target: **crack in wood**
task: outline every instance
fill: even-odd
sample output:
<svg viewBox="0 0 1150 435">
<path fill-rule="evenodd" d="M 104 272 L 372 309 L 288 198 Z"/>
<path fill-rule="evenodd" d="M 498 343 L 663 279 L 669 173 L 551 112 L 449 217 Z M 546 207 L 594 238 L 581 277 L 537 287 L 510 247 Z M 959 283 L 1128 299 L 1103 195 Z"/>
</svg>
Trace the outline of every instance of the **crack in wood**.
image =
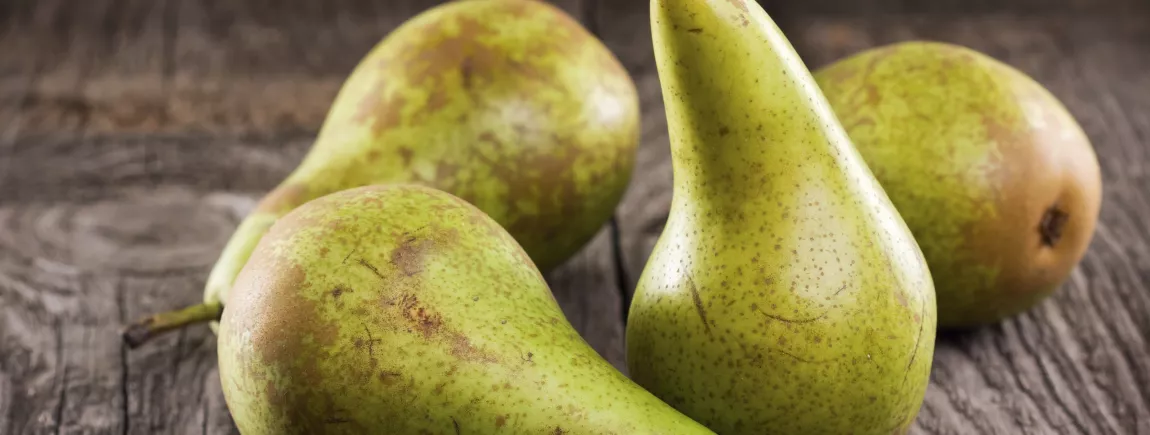
<svg viewBox="0 0 1150 435">
<path fill-rule="evenodd" d="M 621 299 L 621 320 L 625 328 L 627 322 L 630 308 L 632 301 L 634 289 L 630 288 L 630 282 L 624 262 L 621 238 L 621 233 L 617 217 L 613 215 L 609 223 L 611 246 L 611 254 L 613 257 L 613 265 L 617 288 Z"/>
<path fill-rule="evenodd" d="M 203 419 L 201 425 L 201 435 L 207 435 L 208 431 L 208 424 L 210 416 L 210 409 L 205 402 L 202 406 Z"/>
<path fill-rule="evenodd" d="M 177 339 L 175 345 L 173 346 L 172 359 L 169 376 L 174 384 L 178 380 L 178 375 L 179 365 L 182 358 L 182 350 L 185 337 L 187 332 L 187 328 L 181 328 L 176 332 Z"/>
<path fill-rule="evenodd" d="M 120 345 L 120 354 L 121 372 L 120 383 L 121 405 L 122 435 L 128 435 L 130 431 L 129 394 L 129 383 L 130 375 L 129 366 L 128 347 L 125 345 Z M 116 291 L 117 305 L 120 324 L 125 324 L 127 320 L 126 308 L 127 304 L 125 297 L 125 280 L 121 278 L 116 281 Z"/>
<path fill-rule="evenodd" d="M 61 379 L 59 387 L 58 398 L 58 403 L 55 412 L 55 434 L 59 435 L 63 427 L 63 414 L 67 399 L 68 377 L 68 366 L 65 356 L 64 336 L 63 331 L 62 320 L 57 317 L 54 322 L 56 331 L 57 351 L 56 368 L 62 367 Z"/>
<path fill-rule="evenodd" d="M 1069 404 L 1063 399 L 1063 395 L 1057 393 L 1059 390 L 1051 378 L 1048 366 L 1043 358 L 1036 358 L 1036 364 L 1044 384 L 1054 393 L 1052 399 L 1061 408 L 1063 412 L 1080 433 L 1095 433 L 1095 431 L 1088 431 L 1083 423 L 1079 418 L 1079 414 L 1070 408 Z M 1029 340 L 1022 340 L 1022 342 L 1025 347 L 1033 352 L 1035 350 Z M 1033 353 L 1037 355 L 1038 351 Z"/>
</svg>

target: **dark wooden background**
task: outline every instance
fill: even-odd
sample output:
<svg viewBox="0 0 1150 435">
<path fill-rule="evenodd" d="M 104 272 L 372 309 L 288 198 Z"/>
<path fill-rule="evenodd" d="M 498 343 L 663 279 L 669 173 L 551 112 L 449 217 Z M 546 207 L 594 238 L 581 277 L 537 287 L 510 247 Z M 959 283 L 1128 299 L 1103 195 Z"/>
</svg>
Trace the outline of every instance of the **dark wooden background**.
<svg viewBox="0 0 1150 435">
<path fill-rule="evenodd" d="M 405 0 L 274 1 L 266 0 L 0 0 L 0 434 L 82 433 L 103 434 L 225 434 L 234 432 L 217 380 L 214 337 L 204 325 L 166 336 L 134 352 L 121 347 L 119 325 L 145 314 L 198 302 L 206 274 L 240 217 L 302 159 L 342 81 L 368 49 L 397 24 L 437 1 Z M 1105 191 L 1101 219 L 1089 254 L 1054 298 L 1016 319 L 974 333 L 939 337 L 931 384 L 914 433 L 959 434 L 1150 434 L 1150 120 L 1150 3 L 1139 0 L 908 1 L 904 0 L 768 0 L 766 6 L 812 69 L 869 46 L 916 38 L 955 42 L 986 52 L 1034 76 L 1067 104 L 1095 143 L 1103 172 Z M 664 113 L 651 51 L 646 0 L 564 0 L 556 2 L 599 34 L 633 74 L 643 97 L 643 141 L 633 182 L 612 222 L 575 259 L 547 276 L 569 319 L 604 357 L 623 369 L 623 291 L 630 292 L 668 212 L 671 174 Z"/>
</svg>

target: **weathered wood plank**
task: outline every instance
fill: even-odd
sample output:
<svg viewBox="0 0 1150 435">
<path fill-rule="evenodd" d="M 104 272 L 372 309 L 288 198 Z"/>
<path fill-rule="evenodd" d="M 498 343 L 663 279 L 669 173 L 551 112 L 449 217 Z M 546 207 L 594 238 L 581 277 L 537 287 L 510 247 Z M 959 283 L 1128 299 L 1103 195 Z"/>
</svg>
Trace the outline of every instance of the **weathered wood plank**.
<svg viewBox="0 0 1150 435">
<path fill-rule="evenodd" d="M 205 326 L 192 327 L 130 352 L 121 347 L 117 331 L 126 320 L 198 301 L 205 275 L 241 216 L 301 160 L 345 76 L 387 31 L 436 1 L 367 2 L 363 1 L 309 2 L 131 0 L 87 2 L 78 8 L 66 2 L 18 1 L 0 4 L 0 116 L 0 433 L 234 433 L 216 374 L 214 337 Z M 604 230 L 567 265 L 546 276 L 567 317 L 589 343 L 617 367 L 623 364 L 621 311 L 609 232 Z M 556 4 L 576 16 L 588 5 L 575 0 L 561 0 Z"/>
<path fill-rule="evenodd" d="M 628 293 L 632 290 L 660 231 L 665 221 L 671 198 L 671 166 L 666 122 L 662 97 L 652 50 L 647 1 L 628 2 L 602 2 L 597 17 L 602 40 L 621 60 L 635 82 L 639 92 L 642 113 L 641 124 L 641 143 L 636 159 L 635 174 L 616 213 L 620 235 L 619 246 Z"/>
<path fill-rule="evenodd" d="M 544 274 L 566 317 L 586 341 L 605 359 L 622 372 L 626 374 L 623 324 L 621 320 L 623 306 L 620 296 L 622 290 L 618 289 L 614 258 L 609 231 L 605 226 L 592 241 L 563 266 Z"/>
<path fill-rule="evenodd" d="M 778 21 L 809 65 L 816 68 L 846 55 L 873 46 L 921 37 L 958 43 L 989 53 L 1033 75 L 1067 104 L 1095 143 L 1104 172 L 1105 198 L 1098 234 L 1085 260 L 1055 297 L 1034 310 L 1004 324 L 967 334 L 940 336 L 934 362 L 931 387 L 915 428 L 915 433 L 960 434 L 973 433 L 998 434 L 1105 434 L 1150 433 L 1150 367 L 1146 367 L 1150 352 L 1150 295 L 1145 284 L 1150 281 L 1150 222 L 1138 217 L 1150 213 L 1145 138 L 1150 136 L 1150 78 L 1143 73 L 1150 67 L 1150 55 L 1144 49 L 1150 41 L 1149 15 L 1041 15 L 1034 17 L 988 14 L 953 15 L 872 13 L 854 16 L 808 14 L 805 3 L 769 2 Z M 625 270 L 631 290 L 664 224 L 671 196 L 671 167 L 666 126 L 650 45 L 646 8 L 637 4 L 613 3 L 599 16 L 607 43 L 624 57 L 643 90 L 645 128 L 637 177 L 619 210 Z"/>
<path fill-rule="evenodd" d="M 84 201 L 123 195 L 160 186 L 193 186 L 202 190 L 229 190 L 247 192 L 253 195 L 261 194 L 277 184 L 303 157 L 315 136 L 304 134 L 289 134 L 265 137 L 200 134 L 167 135 L 163 134 L 112 135 L 70 137 L 26 136 L 14 142 L 4 159 L 10 167 L 5 182 L 0 185 L 0 195 L 6 202 L 21 201 Z"/>
<path fill-rule="evenodd" d="M 205 274 L 239 217 L 301 159 L 343 77 L 382 34 L 428 2 L 260 2 L 131 0 L 90 2 L 76 9 L 63 2 L 19 0 L 0 5 L 0 84 L 0 433 L 234 433 L 215 373 L 213 336 L 203 326 L 165 337 L 138 352 L 123 352 L 114 333 L 123 319 L 196 301 Z M 1113 2 L 1073 2 L 1086 19 L 1047 13 L 1038 18 L 969 14 L 955 19 L 882 13 L 927 6 L 888 2 L 858 19 L 839 9 L 785 9 L 781 22 L 810 65 L 816 66 L 865 47 L 919 36 L 965 43 L 1015 64 L 1051 87 L 1083 123 L 1098 147 L 1107 186 L 1102 219 L 1091 253 L 1053 301 L 998 327 L 940 340 L 931 387 L 916 429 L 926 433 L 1150 433 L 1146 392 L 1150 390 L 1150 298 L 1144 284 L 1150 280 L 1150 197 L 1138 186 L 1147 186 L 1150 106 L 1146 25 L 1142 15 L 1114 18 Z M 650 50 L 645 1 L 591 3 L 571 0 L 561 5 L 570 12 L 595 11 L 600 31 L 637 79 L 644 108 L 644 142 L 633 184 L 617 216 L 627 282 L 633 284 L 661 227 L 670 198 L 665 119 Z M 589 342 L 613 364 L 622 366 L 622 332 L 610 235 L 604 230 L 572 262 L 547 276 L 566 314 Z"/>
<path fill-rule="evenodd" d="M 782 16 L 815 15 L 849 15 L 854 16 L 893 13 L 927 13 L 951 16 L 960 15 L 976 15 L 1007 12 L 1030 15 L 1051 13 L 1060 14 L 1071 12 L 1082 14 L 1114 14 L 1145 11 L 1147 4 L 1138 0 L 953 0 L 810 0 L 798 1 L 776 0 L 758 0 L 770 13 Z"/>
<path fill-rule="evenodd" d="M 10 12 L 11 31 L 0 42 L 12 59 L 2 62 L 23 63 L 35 52 L 41 60 L 36 66 L 41 72 L 29 92 L 11 92 L 22 82 L 16 77 L 0 73 L 0 102 L 17 102 L 21 108 L 20 126 L 26 133 L 84 133 L 88 134 L 208 131 L 213 133 L 266 134 L 292 132 L 314 133 L 326 115 L 328 106 L 348 74 L 367 51 L 407 18 L 442 0 L 411 0 L 380 2 L 353 0 L 279 3 L 255 1 L 124 0 L 104 2 L 86 2 L 78 9 L 64 3 L 16 1 Z M 580 0 L 563 0 L 551 2 L 577 17 L 580 11 Z"/>
<path fill-rule="evenodd" d="M 202 417 L 185 413 L 211 409 L 213 403 L 223 413 L 222 402 L 203 394 L 205 373 L 215 366 L 211 333 L 203 326 L 160 339 L 157 345 L 129 353 L 120 346 L 119 326 L 144 312 L 197 301 L 202 272 L 212 260 L 236 219 L 228 208 L 212 202 L 213 196 L 198 195 L 189 190 L 168 190 L 125 200 L 96 201 L 84 204 L 60 202 L 0 208 L 0 251 L 8 255 L 0 261 L 0 306 L 9 322 L 0 332 L 5 341 L 2 371 L 15 382 L 13 402 L 30 408 L 8 412 L 10 433 L 36 433 L 52 431 L 94 431 L 98 433 L 154 433 L 155 427 L 168 428 L 195 420 L 196 427 L 203 427 Z M 6 340 L 25 340 L 29 334 L 47 342 L 21 345 Z M 31 352 L 28 360 L 10 359 L 9 351 Z M 37 378 L 50 379 L 51 383 L 36 383 Z"/>
<path fill-rule="evenodd" d="M 118 332 L 125 320 L 197 302 L 207 270 L 242 215 L 252 207 L 259 194 L 226 192 L 204 193 L 194 185 L 147 191 L 137 188 L 132 193 L 89 202 L 38 202 L 0 208 L 0 251 L 14 256 L 0 258 L 0 309 L 6 322 L 0 329 L 5 356 L 0 359 L 0 374 L 14 387 L 5 389 L 0 402 L 22 404 L 5 410 L 14 434 L 76 426 L 87 430 L 125 428 L 132 434 L 172 430 L 182 433 L 205 424 L 217 432 L 230 429 L 215 376 L 214 336 L 203 325 L 163 337 L 131 353 L 121 348 Z M 569 320 L 594 348 L 619 367 L 623 366 L 622 333 L 609 236 L 603 231 L 569 263 L 546 276 Z"/>
</svg>

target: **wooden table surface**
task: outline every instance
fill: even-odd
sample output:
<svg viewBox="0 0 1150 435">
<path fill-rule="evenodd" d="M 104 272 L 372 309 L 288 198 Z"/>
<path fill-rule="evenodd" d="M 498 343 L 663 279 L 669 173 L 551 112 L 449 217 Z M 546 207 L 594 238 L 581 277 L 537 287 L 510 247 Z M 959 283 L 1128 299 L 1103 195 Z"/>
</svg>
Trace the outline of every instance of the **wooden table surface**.
<svg viewBox="0 0 1150 435">
<path fill-rule="evenodd" d="M 234 434 L 218 382 L 214 337 L 206 326 L 196 326 L 128 352 L 117 334 L 124 321 L 199 301 L 206 274 L 241 217 L 302 159 L 341 83 L 365 52 L 400 22 L 436 2 L 415 0 L 270 1 L 266 0 L 0 0 L 0 433 Z M 1104 196 L 1100 222 L 1086 258 L 1054 297 L 1027 313 L 995 327 L 939 338 L 929 391 L 913 433 L 962 434 L 1150 434 L 1150 145 L 1150 4 L 1137 0 L 905 1 L 770 0 L 764 3 L 812 69 L 866 47 L 918 38 L 955 42 L 986 52 L 1034 76 L 1067 104 L 1094 142 L 1103 172 Z M 668 213 L 671 175 L 665 120 L 651 48 L 646 0 L 566 0 L 556 2 L 597 32 L 625 63 L 641 90 L 644 134 L 634 178 L 615 218 L 579 255 L 547 277 L 571 322 L 606 359 L 624 369 L 623 307 Z"/>
</svg>

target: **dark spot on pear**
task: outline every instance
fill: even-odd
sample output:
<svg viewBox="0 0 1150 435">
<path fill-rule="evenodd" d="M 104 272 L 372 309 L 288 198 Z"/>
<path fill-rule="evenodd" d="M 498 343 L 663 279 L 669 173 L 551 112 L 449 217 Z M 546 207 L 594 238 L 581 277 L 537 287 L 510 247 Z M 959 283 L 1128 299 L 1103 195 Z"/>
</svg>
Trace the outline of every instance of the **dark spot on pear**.
<svg viewBox="0 0 1150 435">
<path fill-rule="evenodd" d="M 1061 239 L 1063 230 L 1069 219 L 1069 214 L 1059 209 L 1057 204 L 1048 208 L 1042 217 L 1039 227 L 1042 242 L 1045 247 L 1054 247 Z"/>
<path fill-rule="evenodd" d="M 347 293 L 353 293 L 354 291 L 349 288 L 337 285 L 332 290 L 330 293 L 334 299 L 338 299 L 342 294 Z"/>
<path fill-rule="evenodd" d="M 460 72 L 462 81 L 462 85 L 465 90 L 470 91 L 472 87 L 472 81 L 473 69 L 471 57 L 467 56 L 461 61 L 460 68 Z"/>
<path fill-rule="evenodd" d="M 412 149 L 407 147 L 397 147 L 397 151 L 399 154 L 404 166 L 410 165 L 413 154 Z"/>
</svg>

